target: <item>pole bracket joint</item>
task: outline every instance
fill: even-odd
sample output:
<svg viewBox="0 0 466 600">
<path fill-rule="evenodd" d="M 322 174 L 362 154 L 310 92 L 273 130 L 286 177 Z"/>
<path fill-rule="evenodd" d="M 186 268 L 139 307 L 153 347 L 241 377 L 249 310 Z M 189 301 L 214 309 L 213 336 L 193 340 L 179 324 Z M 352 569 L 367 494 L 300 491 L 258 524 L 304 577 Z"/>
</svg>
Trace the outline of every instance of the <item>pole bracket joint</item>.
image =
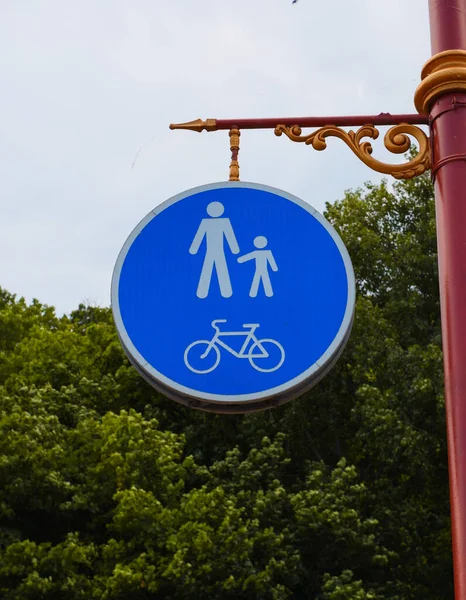
<svg viewBox="0 0 466 600">
<path fill-rule="evenodd" d="M 421 81 L 416 90 L 414 100 L 415 106 L 419 113 L 424 114 L 429 114 L 435 101 L 440 97 L 450 93 L 466 93 L 466 50 L 461 50 L 449 50 L 441 52 L 435 55 L 426 62 L 421 73 Z"/>
</svg>

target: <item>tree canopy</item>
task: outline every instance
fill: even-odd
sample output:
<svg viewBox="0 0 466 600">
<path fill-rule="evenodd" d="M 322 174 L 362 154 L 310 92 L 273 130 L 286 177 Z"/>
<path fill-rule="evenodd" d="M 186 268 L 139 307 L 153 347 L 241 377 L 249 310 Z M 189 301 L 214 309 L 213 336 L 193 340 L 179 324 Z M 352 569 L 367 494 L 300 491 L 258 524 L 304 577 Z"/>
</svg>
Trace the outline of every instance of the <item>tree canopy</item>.
<svg viewBox="0 0 466 600">
<path fill-rule="evenodd" d="M 20 299 L 0 289 L 0 595 L 7 600 L 46 599 L 204 599 L 437 600 L 453 598 L 447 464 L 433 191 L 426 175 L 412 181 L 366 186 L 346 193 L 343 199 L 327 206 L 327 216 L 345 241 L 354 265 L 359 290 L 353 335 L 337 365 L 327 377 L 302 397 L 278 409 L 245 416 L 219 416 L 193 411 L 164 398 L 143 381 L 123 354 L 109 309 L 82 305 L 69 315 L 58 318 L 53 308 Z"/>
</svg>

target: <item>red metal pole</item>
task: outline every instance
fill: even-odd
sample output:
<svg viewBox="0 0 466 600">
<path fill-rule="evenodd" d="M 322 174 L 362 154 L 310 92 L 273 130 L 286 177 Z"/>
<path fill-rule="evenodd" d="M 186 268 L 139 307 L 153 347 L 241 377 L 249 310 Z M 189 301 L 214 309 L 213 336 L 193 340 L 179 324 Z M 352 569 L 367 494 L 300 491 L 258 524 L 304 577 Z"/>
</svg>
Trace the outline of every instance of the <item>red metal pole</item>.
<svg viewBox="0 0 466 600">
<path fill-rule="evenodd" d="M 454 74 L 447 86 L 437 94 L 430 107 L 432 150 L 433 154 L 432 173 L 435 180 L 441 309 L 445 380 L 445 392 L 448 442 L 455 593 L 456 600 L 466 600 L 466 159 L 466 100 L 465 85 L 457 83 L 455 91 Z M 466 0 L 429 0 L 432 54 L 458 49 L 466 50 Z M 456 81 L 464 79 L 464 73 L 460 72 L 466 61 L 458 56 Z M 451 63 L 452 74 L 456 66 Z M 445 79 L 450 78 L 445 69 Z"/>
</svg>

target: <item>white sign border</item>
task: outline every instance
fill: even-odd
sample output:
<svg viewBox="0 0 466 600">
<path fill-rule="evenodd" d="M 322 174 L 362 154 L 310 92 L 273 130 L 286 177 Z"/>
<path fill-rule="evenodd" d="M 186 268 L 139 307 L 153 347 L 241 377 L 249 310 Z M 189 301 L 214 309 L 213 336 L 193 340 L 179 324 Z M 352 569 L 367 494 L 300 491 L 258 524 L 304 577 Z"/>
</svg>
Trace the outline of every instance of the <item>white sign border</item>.
<svg viewBox="0 0 466 600">
<path fill-rule="evenodd" d="M 282 190 L 261 184 L 244 182 L 217 182 L 189 189 L 174 196 L 159 205 L 141 220 L 128 237 L 119 254 L 113 272 L 111 287 L 111 304 L 115 323 L 120 340 L 131 361 L 146 379 L 162 392 L 185 404 L 189 404 L 190 399 L 198 400 L 202 402 L 237 405 L 280 398 L 280 404 L 295 397 L 310 388 L 325 375 L 338 358 L 350 334 L 354 315 L 355 301 L 355 282 L 354 273 L 350 257 L 339 235 L 326 219 L 314 208 L 299 198 Z M 119 303 L 119 284 L 121 272 L 128 251 L 139 234 L 152 219 L 170 206 L 188 197 L 207 191 L 226 188 L 242 188 L 259 190 L 280 196 L 298 205 L 316 218 L 329 234 L 337 246 L 344 263 L 348 285 L 347 303 L 345 313 L 339 330 L 331 344 L 323 354 L 304 372 L 283 384 L 263 391 L 251 394 L 236 394 L 228 395 L 208 393 L 181 385 L 162 374 L 146 361 L 133 344 L 126 330 L 121 315 Z"/>
</svg>

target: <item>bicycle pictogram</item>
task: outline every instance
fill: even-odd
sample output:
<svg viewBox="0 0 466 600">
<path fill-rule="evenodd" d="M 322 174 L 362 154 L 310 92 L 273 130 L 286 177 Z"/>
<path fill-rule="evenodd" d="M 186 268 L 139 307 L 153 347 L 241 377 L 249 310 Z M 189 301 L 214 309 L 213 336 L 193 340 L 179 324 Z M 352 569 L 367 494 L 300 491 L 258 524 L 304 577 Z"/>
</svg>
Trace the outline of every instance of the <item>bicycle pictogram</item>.
<svg viewBox="0 0 466 600">
<path fill-rule="evenodd" d="M 188 369 L 197 374 L 207 374 L 216 369 L 220 362 L 221 355 L 220 347 L 239 359 L 248 359 L 253 368 L 261 372 L 272 372 L 278 370 L 283 364 L 285 357 L 285 352 L 281 344 L 275 340 L 266 338 L 258 339 L 255 334 L 256 329 L 261 325 L 257 323 L 243 324 L 244 331 L 220 331 L 218 323 L 226 323 L 226 319 L 214 319 L 211 324 L 214 330 L 214 334 L 211 340 L 197 340 L 188 345 L 184 353 L 184 361 Z M 246 336 L 240 351 L 235 350 L 222 339 L 228 336 Z"/>
</svg>

